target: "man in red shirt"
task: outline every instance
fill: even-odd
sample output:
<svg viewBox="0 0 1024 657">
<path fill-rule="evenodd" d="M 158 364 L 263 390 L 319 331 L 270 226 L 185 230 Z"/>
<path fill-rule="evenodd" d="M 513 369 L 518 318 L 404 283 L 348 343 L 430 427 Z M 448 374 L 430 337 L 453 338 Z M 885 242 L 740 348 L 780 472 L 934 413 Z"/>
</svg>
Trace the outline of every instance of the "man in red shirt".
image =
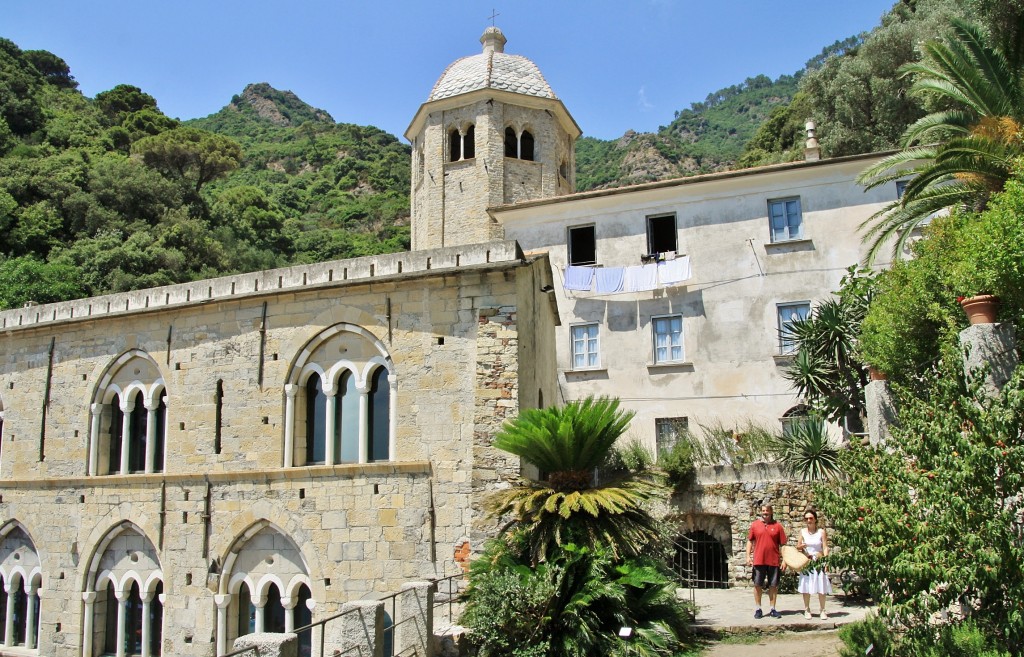
<svg viewBox="0 0 1024 657">
<path fill-rule="evenodd" d="M 781 614 L 775 609 L 777 597 L 780 573 L 780 548 L 787 543 L 787 536 L 780 523 L 773 519 L 773 506 L 766 504 L 761 506 L 761 518 L 752 523 L 748 536 L 746 547 L 746 564 L 753 567 L 754 598 L 756 607 L 754 616 L 757 620 L 763 617 L 761 606 L 763 588 L 768 588 L 771 606 L 770 617 L 781 618 Z"/>
</svg>

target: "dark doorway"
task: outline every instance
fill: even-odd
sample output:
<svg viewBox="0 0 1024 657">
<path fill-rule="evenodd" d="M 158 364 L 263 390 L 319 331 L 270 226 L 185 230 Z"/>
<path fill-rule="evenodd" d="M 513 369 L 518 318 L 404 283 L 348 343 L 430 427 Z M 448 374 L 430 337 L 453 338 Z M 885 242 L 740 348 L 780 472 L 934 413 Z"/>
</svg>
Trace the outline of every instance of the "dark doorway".
<svg viewBox="0 0 1024 657">
<path fill-rule="evenodd" d="M 683 585 L 693 588 L 728 588 L 729 579 L 728 568 L 728 556 L 725 549 L 719 541 L 705 531 L 694 531 L 678 537 L 675 542 L 675 553 L 673 567 Z"/>
</svg>

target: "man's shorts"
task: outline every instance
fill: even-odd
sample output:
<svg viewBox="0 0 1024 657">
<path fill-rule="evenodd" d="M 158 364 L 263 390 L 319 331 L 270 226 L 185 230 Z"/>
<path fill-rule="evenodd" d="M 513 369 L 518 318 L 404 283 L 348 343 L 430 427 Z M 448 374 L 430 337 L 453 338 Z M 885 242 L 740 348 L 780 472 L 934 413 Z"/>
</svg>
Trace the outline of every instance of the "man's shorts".
<svg viewBox="0 0 1024 657">
<path fill-rule="evenodd" d="M 755 586 L 761 588 L 774 588 L 778 587 L 780 579 L 780 569 L 778 566 L 758 565 L 754 565 L 752 578 Z"/>
</svg>

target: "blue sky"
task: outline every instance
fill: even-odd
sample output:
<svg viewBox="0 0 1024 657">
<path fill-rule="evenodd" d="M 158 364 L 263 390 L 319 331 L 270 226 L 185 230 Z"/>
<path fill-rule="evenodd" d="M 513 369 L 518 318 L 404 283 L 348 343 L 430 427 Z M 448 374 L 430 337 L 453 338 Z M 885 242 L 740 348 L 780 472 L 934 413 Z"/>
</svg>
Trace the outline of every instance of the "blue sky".
<svg viewBox="0 0 1024 657">
<path fill-rule="evenodd" d="M 221 108 L 248 83 L 261 82 L 292 91 L 309 104 L 327 110 L 337 121 L 373 125 L 400 136 L 444 69 L 453 59 L 480 52 L 479 37 L 497 10 L 496 24 L 509 38 L 505 50 L 534 60 L 588 137 L 615 139 L 627 130 L 652 131 L 672 120 L 673 114 L 717 90 L 761 73 L 773 77 L 794 72 L 826 45 L 877 25 L 894 0 L 508 0 L 504 3 L 463 0 L 378 0 L 374 2 L 343 0 L 175 0 L 1 0 L 0 34 L 25 49 L 46 49 L 66 59 L 83 92 L 90 97 L 121 83 L 134 84 L 155 97 L 165 114 L 184 119 L 205 116 Z"/>
</svg>

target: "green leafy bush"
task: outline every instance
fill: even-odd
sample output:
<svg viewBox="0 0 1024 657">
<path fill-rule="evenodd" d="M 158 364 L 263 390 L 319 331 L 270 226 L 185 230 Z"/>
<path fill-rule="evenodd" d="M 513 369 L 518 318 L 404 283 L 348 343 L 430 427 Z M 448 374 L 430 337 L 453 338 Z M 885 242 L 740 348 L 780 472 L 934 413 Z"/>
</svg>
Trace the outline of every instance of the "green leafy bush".
<svg viewBox="0 0 1024 657">
<path fill-rule="evenodd" d="M 840 627 L 839 636 L 843 644 L 839 649 L 840 657 L 863 657 L 868 654 L 874 657 L 886 657 L 891 654 L 891 637 L 892 631 L 884 620 L 873 614 L 869 614 L 864 620 Z M 871 653 L 867 652 L 869 647 L 872 647 Z"/>
</svg>

